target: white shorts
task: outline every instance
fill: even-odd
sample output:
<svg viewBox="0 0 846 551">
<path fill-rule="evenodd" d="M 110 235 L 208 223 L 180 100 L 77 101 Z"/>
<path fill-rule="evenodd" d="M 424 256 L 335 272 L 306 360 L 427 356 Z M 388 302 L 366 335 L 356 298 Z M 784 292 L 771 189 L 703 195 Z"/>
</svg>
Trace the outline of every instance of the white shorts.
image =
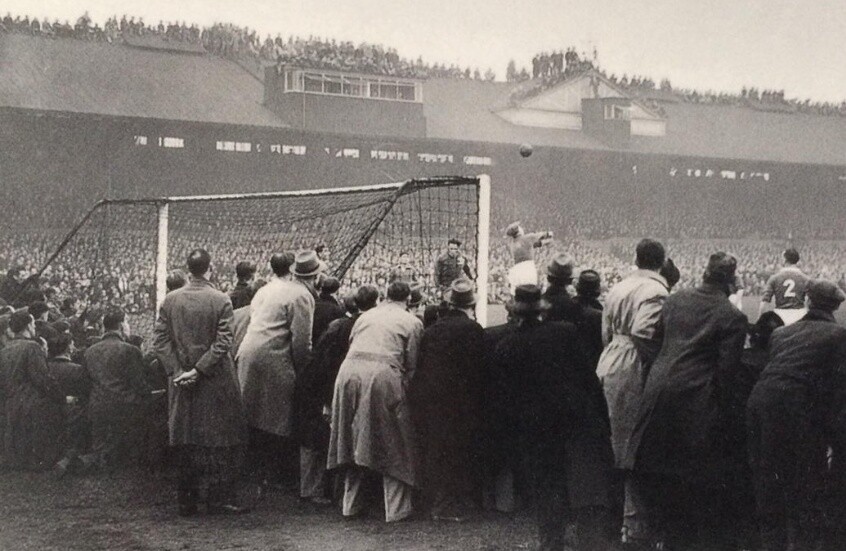
<svg viewBox="0 0 846 551">
<path fill-rule="evenodd" d="M 786 326 L 790 325 L 798 321 L 808 313 L 806 308 L 797 309 L 793 309 L 775 309 L 773 310 L 782 320 Z"/>
<path fill-rule="evenodd" d="M 536 266 L 532 260 L 526 260 L 515 265 L 508 271 L 508 277 L 511 293 L 514 294 L 517 286 L 529 284 L 536 285 L 538 284 L 538 276 Z"/>
</svg>

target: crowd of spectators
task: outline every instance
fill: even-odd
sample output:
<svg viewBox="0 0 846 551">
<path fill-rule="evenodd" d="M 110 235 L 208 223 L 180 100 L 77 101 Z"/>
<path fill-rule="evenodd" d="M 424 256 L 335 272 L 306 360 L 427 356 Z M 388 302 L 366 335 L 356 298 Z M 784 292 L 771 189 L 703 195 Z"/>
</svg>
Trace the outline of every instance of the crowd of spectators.
<svg viewBox="0 0 846 551">
<path fill-rule="evenodd" d="M 112 306 L 125 310 L 141 334 L 151 326 L 155 301 L 154 269 L 155 261 L 154 240 L 147 231 L 123 231 L 120 236 L 112 236 L 105 246 L 100 235 L 83 235 L 73 241 L 31 286 L 25 301 L 42 300 L 49 295 L 57 304 L 70 297 L 80 312 L 101 313 Z M 741 259 L 738 273 L 746 294 L 756 296 L 762 293 L 767 280 L 778 268 L 786 240 L 676 238 L 665 239 L 666 248 L 681 272 L 680 289 L 695 286 L 702 278 L 701 260 L 712 250 L 727 250 Z M 631 253 L 637 238 L 588 239 L 573 235 L 560 237 L 538 251 L 537 263 L 540 277 L 549 258 L 563 251 L 577 260 L 577 270 L 594 269 L 601 275 L 603 292 L 609 290 L 632 270 Z M 242 260 L 254 262 L 259 268 L 256 279 L 269 279 L 268 256 L 278 242 L 273 238 L 255 238 L 233 248 L 229 240 L 211 244 L 216 259 L 212 279 L 226 293 L 236 282 L 235 265 Z M 48 232 L 0 237 L 0 270 L 23 269 L 22 278 L 35 274 L 52 251 L 61 236 Z M 365 284 L 386 290 L 393 269 L 406 249 L 369 246 L 363 250 L 343 279 L 342 294 Z M 846 242 L 809 241 L 801 243 L 802 267 L 811 277 L 820 277 L 845 284 Z M 507 277 L 511 259 L 504 238 L 493 235 L 489 254 L 488 299 L 491 304 L 504 304 L 511 297 Z M 432 266 L 441 250 L 414 248 L 410 257 L 424 300 L 430 303 L 437 299 L 437 286 L 434 282 Z M 171 242 L 171 258 L 179 258 L 194 245 L 195 239 L 181 239 Z M 337 266 L 347 251 L 337 250 L 327 259 L 330 267 Z M 473 264 L 472 251 L 467 251 Z"/>
<path fill-rule="evenodd" d="M 744 86 L 739 93 L 727 92 L 699 91 L 692 89 L 674 88 L 668 78 L 661 79 L 658 84 L 649 76 L 608 74 L 598 65 L 596 49 L 590 59 L 584 51 L 580 56 L 571 46 L 565 52 L 559 51 L 551 53 L 542 52 L 533 56 L 531 76 L 526 67 L 518 71 L 513 60 L 509 62 L 506 72 L 506 80 L 510 82 L 527 82 L 513 91 L 510 100 L 515 103 L 531 98 L 571 77 L 594 70 L 631 95 L 639 98 L 651 109 L 663 114 L 662 102 L 738 106 L 764 111 L 791 113 L 802 113 L 831 116 L 846 116 L 846 99 L 840 103 L 815 101 L 804 99 L 786 97 L 784 90 L 763 90 L 750 86 Z"/>
<path fill-rule="evenodd" d="M 415 60 L 401 57 L 395 49 L 379 45 L 310 37 L 267 35 L 263 40 L 257 31 L 229 23 L 216 23 L 209 27 L 177 22 L 146 23 L 143 18 L 111 16 L 102 26 L 93 21 L 86 12 L 73 24 L 68 21 L 7 14 L 0 21 L 0 31 L 52 37 L 119 43 L 132 37 L 159 38 L 163 43 L 192 45 L 213 54 L 254 64 L 257 69 L 269 64 L 287 64 L 316 69 L 337 70 L 415 78 L 455 78 L 494 81 L 497 75 L 489 68 L 483 72 L 476 68 L 425 62 L 419 57 Z M 738 106 L 767 111 L 846 116 L 846 103 L 823 102 L 787 97 L 784 90 L 761 90 L 752 86 L 745 86 L 737 93 L 674 88 L 668 79 L 662 79 L 658 84 L 649 76 L 608 74 L 598 66 L 596 49 L 590 55 L 571 46 L 563 50 L 537 53 L 531 60 L 531 72 L 526 67 L 518 70 L 514 59 L 508 63 L 505 77 L 508 82 L 526 82 L 512 92 L 511 101 L 516 102 L 532 97 L 567 79 L 591 70 L 596 70 L 616 85 L 647 103 L 650 108 L 662 113 L 661 102 L 676 102 Z"/>
<path fill-rule="evenodd" d="M 20 33 L 40 36 L 117 43 L 135 38 L 160 39 L 162 48 L 169 44 L 193 45 L 214 55 L 254 63 L 260 67 L 269 64 L 291 64 L 306 68 L 349 71 L 413 78 L 457 78 L 494 81 L 496 74 L 489 68 L 483 74 L 480 69 L 439 63 L 429 64 L 419 58 L 415 60 L 401 57 L 395 49 L 381 45 L 324 39 L 313 36 L 306 38 L 277 34 L 275 38 L 268 35 L 262 40 L 257 31 L 229 23 L 216 23 L 208 27 L 176 22 L 147 23 L 141 18 L 112 16 L 103 25 L 93 22 L 87 12 L 72 25 L 68 20 L 64 21 L 15 16 L 8 13 L 0 22 L 0 32 Z"/>
</svg>

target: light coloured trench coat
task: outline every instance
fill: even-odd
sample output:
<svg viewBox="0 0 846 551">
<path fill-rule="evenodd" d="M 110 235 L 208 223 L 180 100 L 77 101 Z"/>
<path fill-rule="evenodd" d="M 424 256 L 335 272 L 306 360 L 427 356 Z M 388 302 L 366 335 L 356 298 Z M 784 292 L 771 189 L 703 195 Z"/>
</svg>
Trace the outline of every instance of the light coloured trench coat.
<svg viewBox="0 0 846 551">
<path fill-rule="evenodd" d="M 336 380 L 332 408 L 331 430 L 327 468 L 332 469 L 346 465 L 355 464 L 392 477 L 412 486 L 418 486 L 420 465 L 414 426 L 411 417 L 406 392 L 416 366 L 423 325 L 419 319 L 406 311 L 404 305 L 387 302 L 360 315 L 353 328 L 350 348 Z"/>
<path fill-rule="evenodd" d="M 614 451 L 616 468 L 621 468 L 626 454 L 628 443 L 638 416 L 646 375 L 631 337 L 653 340 L 660 325 L 662 307 L 668 294 L 666 280 L 656 272 L 647 270 L 637 270 L 613 287 L 606 299 L 602 322 L 602 336 L 605 347 L 599 360 L 597 374 L 602 382 L 610 416 L 612 446 Z"/>
<path fill-rule="evenodd" d="M 315 302 L 311 291 L 301 282 L 275 278 L 256 293 L 250 306 L 249 325 L 237 352 L 237 371 L 249 426 L 283 437 L 291 437 L 293 429 L 294 394 L 297 375 L 307 368 L 312 352 L 312 328 Z"/>
</svg>

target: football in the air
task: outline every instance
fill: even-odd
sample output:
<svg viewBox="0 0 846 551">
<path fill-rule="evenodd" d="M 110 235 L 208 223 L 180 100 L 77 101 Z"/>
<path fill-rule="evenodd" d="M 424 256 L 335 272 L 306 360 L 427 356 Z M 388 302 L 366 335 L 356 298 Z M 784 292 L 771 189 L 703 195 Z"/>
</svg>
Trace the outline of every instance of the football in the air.
<svg viewBox="0 0 846 551">
<path fill-rule="evenodd" d="M 521 156 L 525 158 L 531 156 L 533 152 L 533 146 L 527 143 L 523 143 L 520 147 L 519 151 Z"/>
</svg>

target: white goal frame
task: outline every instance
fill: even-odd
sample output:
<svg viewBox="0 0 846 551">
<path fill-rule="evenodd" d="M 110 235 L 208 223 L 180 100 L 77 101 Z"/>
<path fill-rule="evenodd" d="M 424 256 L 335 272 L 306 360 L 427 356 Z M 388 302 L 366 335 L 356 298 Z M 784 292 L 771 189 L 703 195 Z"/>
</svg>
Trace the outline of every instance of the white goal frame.
<svg viewBox="0 0 846 551">
<path fill-rule="evenodd" d="M 168 271 L 169 204 L 189 202 L 292 197 L 302 197 L 374 191 L 398 190 L 414 180 L 410 181 L 372 185 L 304 190 L 237 194 L 178 196 L 150 200 L 120 201 L 126 203 L 154 202 L 157 207 L 157 244 L 155 274 L 156 300 L 157 313 L 166 293 L 166 282 Z M 455 177 L 454 179 L 468 181 L 475 179 L 478 186 L 477 196 L 478 200 L 477 208 L 478 214 L 476 242 L 476 276 L 477 302 L 475 310 L 477 320 L 483 327 L 487 325 L 490 234 L 490 177 L 484 173 L 473 178 Z M 421 178 L 417 181 L 451 180 L 453 178 Z"/>
</svg>

